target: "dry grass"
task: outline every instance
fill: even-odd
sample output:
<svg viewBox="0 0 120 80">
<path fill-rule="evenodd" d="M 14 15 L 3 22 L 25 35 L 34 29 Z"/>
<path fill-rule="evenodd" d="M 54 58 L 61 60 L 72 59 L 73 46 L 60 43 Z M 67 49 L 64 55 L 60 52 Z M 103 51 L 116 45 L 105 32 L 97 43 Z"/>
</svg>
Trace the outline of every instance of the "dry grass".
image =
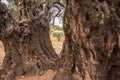
<svg viewBox="0 0 120 80">
<path fill-rule="evenodd" d="M 35 75 L 37 76 L 33 76 L 27 77 L 29 76 L 23 76 L 17 80 L 52 80 L 52 79 L 56 73 L 56 72 L 49 70 L 47 71 L 46 71 L 44 75 L 40 76 Z M 62 37 L 60 41 L 56 41 L 58 40 L 54 37 L 55 38 L 51 37 L 52 44 L 54 48 L 57 53 L 58 54 L 59 54 L 62 48 L 63 40 L 64 42 L 64 37 Z M 5 56 L 4 49 L 2 42 L 0 40 L 0 68 L 1 68 L 4 57 Z"/>
</svg>

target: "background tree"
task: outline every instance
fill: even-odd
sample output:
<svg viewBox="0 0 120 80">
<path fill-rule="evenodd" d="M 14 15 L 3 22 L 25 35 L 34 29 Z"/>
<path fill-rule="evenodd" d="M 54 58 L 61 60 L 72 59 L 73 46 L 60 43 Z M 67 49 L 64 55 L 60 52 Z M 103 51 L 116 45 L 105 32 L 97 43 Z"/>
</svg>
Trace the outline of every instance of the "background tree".
<svg viewBox="0 0 120 80">
<path fill-rule="evenodd" d="M 118 36 L 120 32 L 120 26 L 119 28 L 120 22 L 120 0 L 66 0 L 66 9 L 64 17 L 64 24 L 65 40 L 63 44 L 63 48 L 61 52 L 60 61 L 60 68 L 53 80 L 119 80 L 120 78 L 120 51 L 119 40 Z"/>
<path fill-rule="evenodd" d="M 21 76 L 22 75 L 37 75 L 42 74 L 45 70 L 50 69 L 55 69 L 56 67 L 57 54 L 56 53 L 52 46 L 50 39 L 49 32 L 50 13 L 50 7 L 51 5 L 52 7 L 52 2 L 50 6 L 49 4 L 49 3 L 45 1 L 46 2 L 40 2 L 43 1 L 43 0 L 39 0 L 40 5 L 39 6 L 37 0 L 14 0 L 14 2 L 18 10 L 19 19 L 18 21 L 14 20 L 12 16 L 10 14 L 7 8 L 4 4 L 0 2 L 0 39 L 3 43 L 5 48 L 5 58 L 4 58 L 2 70 L 0 72 L 0 79 L 3 80 L 13 80 L 17 77 Z"/>
<path fill-rule="evenodd" d="M 52 36 L 57 38 L 58 41 L 60 41 L 61 37 L 65 36 L 64 35 L 63 31 L 61 30 L 55 30 L 52 34 Z"/>
<path fill-rule="evenodd" d="M 56 38 L 59 42 L 62 36 L 63 37 L 64 36 L 63 27 L 57 26 L 51 26 L 50 34 L 52 37 L 56 37 Z"/>
<path fill-rule="evenodd" d="M 8 6 L 8 11 L 14 19 L 15 20 L 18 22 L 19 20 L 19 14 L 18 7 L 14 4 L 14 0 L 6 0 L 8 1 L 7 8 Z"/>
</svg>

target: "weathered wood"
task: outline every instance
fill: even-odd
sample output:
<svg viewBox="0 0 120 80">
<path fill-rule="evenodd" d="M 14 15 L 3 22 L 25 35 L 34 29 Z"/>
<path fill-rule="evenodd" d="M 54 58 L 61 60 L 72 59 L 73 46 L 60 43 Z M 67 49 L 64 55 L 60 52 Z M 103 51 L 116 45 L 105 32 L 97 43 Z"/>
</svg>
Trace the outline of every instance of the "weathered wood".
<svg viewBox="0 0 120 80">
<path fill-rule="evenodd" d="M 55 69 L 56 67 L 57 54 L 56 53 L 52 46 L 50 39 L 49 32 L 49 19 L 48 14 L 44 13 L 39 16 L 38 14 L 41 12 L 39 10 L 37 13 L 36 9 L 38 8 L 29 7 L 29 5 L 31 5 L 36 6 L 31 3 L 25 2 L 24 3 L 25 0 L 23 2 L 19 2 L 23 0 L 17 0 L 19 1 L 15 4 L 19 4 L 18 9 L 19 7 L 20 15 L 20 21 L 19 23 L 15 22 L 11 16 L 8 12 L 7 8 L 4 4 L 0 2 L 0 39 L 3 43 L 5 48 L 5 57 L 3 63 L 3 68 L 0 72 L 0 80 L 13 80 L 17 77 L 24 75 L 38 75 L 42 74 L 45 70 L 50 69 Z M 28 9 L 28 6 L 30 11 L 24 11 Z"/>
<path fill-rule="evenodd" d="M 120 50 L 118 34 L 120 29 L 118 26 L 120 23 L 120 15 L 119 17 L 120 9 L 120 0 L 67 0 L 66 7 L 66 9 L 64 17 L 64 25 L 65 39 L 61 53 L 60 60 L 60 69 L 56 75 L 53 80 L 119 80 L 120 78 Z"/>
</svg>

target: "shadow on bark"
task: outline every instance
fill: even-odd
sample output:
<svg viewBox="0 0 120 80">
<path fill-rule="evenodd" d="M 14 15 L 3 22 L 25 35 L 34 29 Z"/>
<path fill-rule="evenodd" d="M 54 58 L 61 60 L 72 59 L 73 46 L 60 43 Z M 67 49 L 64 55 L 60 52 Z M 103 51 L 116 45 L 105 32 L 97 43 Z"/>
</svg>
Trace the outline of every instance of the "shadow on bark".
<svg viewBox="0 0 120 80">
<path fill-rule="evenodd" d="M 8 12 L 8 10 L 6 6 L 2 3 L 0 1 L 0 39 L 3 43 L 5 48 L 5 57 L 3 63 L 2 70 L 0 70 L 0 80 L 13 80 L 23 75 L 27 75 L 30 76 L 35 75 L 39 75 L 43 74 L 45 70 L 50 69 L 51 69 L 55 70 L 57 66 L 57 55 L 55 51 L 52 46 L 50 39 L 49 30 L 49 19 L 48 15 L 50 15 L 46 12 L 40 15 L 36 15 L 41 13 L 39 10 L 38 12 L 36 7 L 34 10 L 32 6 L 31 8 L 31 4 L 35 6 L 32 2 L 25 2 L 25 0 L 15 0 L 16 2 L 17 7 L 19 7 L 20 17 L 20 22 L 16 22 Z"/>
<path fill-rule="evenodd" d="M 118 0 L 105 0 L 107 1 L 101 0 L 67 0 L 66 5 L 66 9 L 64 17 L 64 25 L 65 39 L 61 53 L 61 55 L 59 59 L 60 69 L 56 75 L 53 79 L 54 80 L 119 80 L 120 78 L 120 52 L 119 39 L 120 27 L 117 26 L 120 24 L 120 15 L 119 17 L 120 9 L 120 4 L 119 6 L 120 1 Z M 72 78 L 76 76 L 78 79 Z M 62 67 L 62 72 L 61 70 Z"/>
</svg>

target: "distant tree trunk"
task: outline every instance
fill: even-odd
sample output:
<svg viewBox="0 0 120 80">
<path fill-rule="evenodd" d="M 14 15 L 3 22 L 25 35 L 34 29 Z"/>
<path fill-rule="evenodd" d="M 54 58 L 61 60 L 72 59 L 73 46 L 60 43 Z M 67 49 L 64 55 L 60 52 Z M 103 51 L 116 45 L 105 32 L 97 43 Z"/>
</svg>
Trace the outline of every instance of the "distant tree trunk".
<svg viewBox="0 0 120 80">
<path fill-rule="evenodd" d="M 3 68 L 0 72 L 0 80 L 13 80 L 17 77 L 21 76 L 22 75 L 37 75 L 42 74 L 45 70 L 50 69 L 55 69 L 56 67 L 56 63 L 57 55 L 55 51 L 52 46 L 50 39 L 49 32 L 49 16 L 47 12 L 46 11 L 42 12 L 44 14 L 41 14 L 41 12 L 36 6 L 34 1 L 32 0 L 26 1 L 28 0 L 14 0 L 17 2 L 15 2 L 19 9 L 20 13 L 20 21 L 19 23 L 15 22 L 9 13 L 5 5 L 4 4 L 0 2 L 0 39 L 3 43 L 5 48 L 5 57 L 3 63 Z"/>
<path fill-rule="evenodd" d="M 53 80 L 119 80 L 120 78 L 120 47 L 118 41 L 119 43 L 119 35 L 118 37 L 120 30 L 120 0 L 66 0 L 66 9 L 64 17 L 64 24 L 65 40 L 63 46 L 60 57 L 60 69 L 56 75 Z"/>
</svg>

